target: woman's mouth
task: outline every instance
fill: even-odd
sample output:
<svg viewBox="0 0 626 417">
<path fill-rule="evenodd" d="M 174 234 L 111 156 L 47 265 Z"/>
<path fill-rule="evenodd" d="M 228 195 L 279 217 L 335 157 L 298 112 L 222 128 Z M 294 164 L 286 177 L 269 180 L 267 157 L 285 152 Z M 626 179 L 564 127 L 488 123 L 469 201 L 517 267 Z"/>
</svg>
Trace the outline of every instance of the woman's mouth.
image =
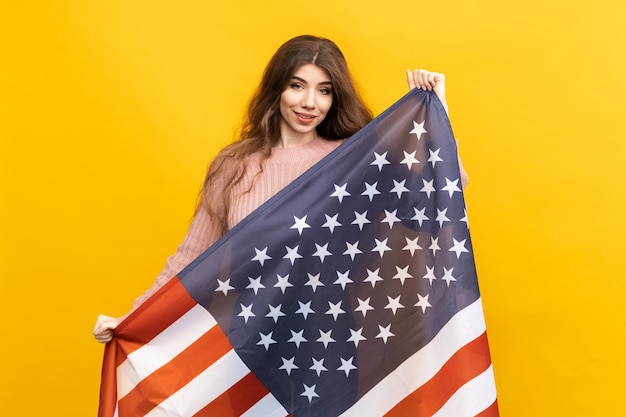
<svg viewBox="0 0 626 417">
<path fill-rule="evenodd" d="M 294 112 L 298 120 L 304 123 L 308 123 L 314 120 L 315 119 L 315 115 L 309 114 L 304 113 Z"/>
</svg>

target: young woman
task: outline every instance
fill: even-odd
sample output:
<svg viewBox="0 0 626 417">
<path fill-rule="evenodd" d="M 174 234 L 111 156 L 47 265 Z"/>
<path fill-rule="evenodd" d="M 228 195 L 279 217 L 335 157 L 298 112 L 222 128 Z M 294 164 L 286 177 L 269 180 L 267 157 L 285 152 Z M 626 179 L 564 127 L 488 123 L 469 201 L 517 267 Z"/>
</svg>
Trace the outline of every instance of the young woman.
<svg viewBox="0 0 626 417">
<path fill-rule="evenodd" d="M 201 197 L 194 219 L 186 236 L 174 255 L 168 258 L 165 269 L 158 275 L 154 284 L 133 304 L 133 310 L 150 296 L 241 220 L 372 120 L 372 115 L 355 87 L 342 52 L 331 40 L 306 35 L 290 39 L 277 50 L 265 70 L 261 83 L 250 102 L 239 140 L 223 149 L 211 164 L 205 179 Z M 446 109 L 445 78 L 442 74 L 419 70 L 407 71 L 407 80 L 410 88 L 434 90 Z M 106 343 L 112 340 L 115 328 L 124 317 L 116 318 L 99 315 L 93 333 L 98 342 Z M 468 179 L 460 165 L 463 185 Z"/>
</svg>

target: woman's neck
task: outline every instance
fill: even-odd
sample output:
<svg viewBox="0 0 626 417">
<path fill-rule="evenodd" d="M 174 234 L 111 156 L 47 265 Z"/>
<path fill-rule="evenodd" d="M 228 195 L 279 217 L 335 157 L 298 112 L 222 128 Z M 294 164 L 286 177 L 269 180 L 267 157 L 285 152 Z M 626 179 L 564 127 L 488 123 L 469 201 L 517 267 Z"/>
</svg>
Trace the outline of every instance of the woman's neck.
<svg viewBox="0 0 626 417">
<path fill-rule="evenodd" d="M 313 141 L 318 137 L 317 133 L 314 131 L 309 133 L 303 134 L 290 134 L 286 132 L 281 132 L 281 135 L 274 147 L 279 148 L 285 148 L 296 147 L 304 145 Z"/>
</svg>

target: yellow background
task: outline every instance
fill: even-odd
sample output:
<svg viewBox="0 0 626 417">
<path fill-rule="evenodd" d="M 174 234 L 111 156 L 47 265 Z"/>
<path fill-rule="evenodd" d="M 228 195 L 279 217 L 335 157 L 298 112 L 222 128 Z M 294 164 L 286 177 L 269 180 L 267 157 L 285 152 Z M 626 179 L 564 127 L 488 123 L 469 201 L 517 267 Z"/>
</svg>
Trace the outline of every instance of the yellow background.
<svg viewBox="0 0 626 417">
<path fill-rule="evenodd" d="M 404 68 L 422 67 L 447 73 L 451 118 L 470 179 L 467 197 L 502 416 L 614 416 L 623 413 L 626 313 L 624 197 L 626 94 L 626 3 L 617 0 L 435 1 L 262 1 L 49 0 L 45 1 L 3 1 L 0 7 L 0 414 L 8 416 L 88 416 L 96 414 L 102 349 L 90 335 L 97 313 L 124 314 L 134 298 L 147 288 L 186 232 L 207 163 L 216 151 L 231 140 L 246 103 L 269 57 L 284 40 L 304 32 L 333 38 L 343 50 L 372 108 L 379 113 L 405 93 Z"/>
</svg>

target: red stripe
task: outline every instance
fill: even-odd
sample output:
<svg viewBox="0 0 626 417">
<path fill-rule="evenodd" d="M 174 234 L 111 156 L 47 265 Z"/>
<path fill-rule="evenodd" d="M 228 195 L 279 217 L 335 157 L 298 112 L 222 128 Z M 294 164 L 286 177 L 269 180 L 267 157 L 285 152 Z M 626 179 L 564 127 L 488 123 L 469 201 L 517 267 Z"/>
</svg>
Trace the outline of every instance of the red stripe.
<svg viewBox="0 0 626 417">
<path fill-rule="evenodd" d="M 487 341 L 486 333 L 483 334 L 456 352 L 430 380 L 406 397 L 384 416 L 391 417 L 404 417 L 409 415 L 418 416 L 431 416 L 444 405 L 447 400 L 462 386 L 486 370 L 491 363 Z"/>
<path fill-rule="evenodd" d="M 196 417 L 212 417 L 216 416 L 225 417 L 238 417 L 267 395 L 269 391 L 258 379 L 253 373 L 249 373 L 221 395 L 193 416 Z"/>
<path fill-rule="evenodd" d="M 98 417 L 113 417 L 117 404 L 117 367 L 126 360 L 128 354 L 133 352 L 152 339 L 197 304 L 182 285 L 177 277 L 174 277 L 127 317 L 115 330 L 116 338 L 106 346 L 103 361 L 102 376 Z M 163 308 L 148 308 L 156 303 L 164 303 Z"/>
<path fill-rule="evenodd" d="M 215 326 L 166 364 L 140 382 L 125 396 L 119 400 L 119 410 L 121 416 L 142 416 L 180 389 L 232 349 L 227 338 L 219 326 Z"/>
<path fill-rule="evenodd" d="M 125 360 L 128 355 L 151 340 L 177 320 L 197 304 L 181 283 L 178 277 L 174 277 L 134 311 L 115 329 L 116 336 L 120 342 L 117 357 L 118 366 Z M 155 304 L 160 304 L 157 308 L 153 308 Z"/>
<path fill-rule="evenodd" d="M 496 400 L 486 409 L 480 413 L 475 416 L 477 417 L 499 417 L 499 413 L 497 400 Z"/>
<path fill-rule="evenodd" d="M 100 397 L 98 417 L 113 417 L 115 412 L 117 397 L 117 389 L 116 358 L 115 354 L 117 350 L 117 341 L 115 338 L 113 341 L 105 346 L 102 370 L 102 374 L 100 390 Z"/>
</svg>

